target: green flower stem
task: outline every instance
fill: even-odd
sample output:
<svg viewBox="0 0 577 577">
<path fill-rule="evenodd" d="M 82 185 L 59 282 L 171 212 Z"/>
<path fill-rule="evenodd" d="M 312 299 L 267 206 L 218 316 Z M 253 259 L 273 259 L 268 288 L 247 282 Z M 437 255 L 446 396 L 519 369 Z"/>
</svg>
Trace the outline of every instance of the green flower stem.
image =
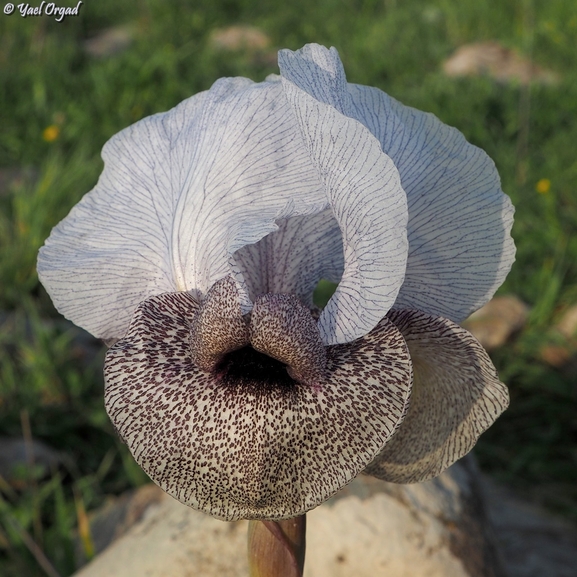
<svg viewBox="0 0 577 577">
<path fill-rule="evenodd" d="M 296 518 L 278 521 L 250 521 L 248 531 L 248 549 L 249 571 L 250 577 L 302 577 L 304 563 L 306 539 L 306 516 L 302 515 Z"/>
</svg>

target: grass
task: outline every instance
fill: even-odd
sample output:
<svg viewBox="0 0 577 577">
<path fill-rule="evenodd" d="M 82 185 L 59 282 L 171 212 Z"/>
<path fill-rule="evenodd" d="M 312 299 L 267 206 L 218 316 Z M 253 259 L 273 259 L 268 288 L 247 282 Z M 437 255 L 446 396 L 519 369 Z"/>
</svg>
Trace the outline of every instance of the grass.
<svg viewBox="0 0 577 577">
<path fill-rule="evenodd" d="M 18 169 L 20 176 L 0 198 L 0 315 L 8 321 L 0 327 L 0 436 L 21 436 L 29 423 L 30 434 L 65 455 L 62 466 L 52 471 L 25 467 L 16 486 L 0 478 L 0 573 L 9 577 L 51 574 L 30 548 L 27 536 L 45 553 L 60 575 L 70 575 L 76 568 L 73 533 L 82 524 L 83 512 L 101 504 L 105 498 L 146 481 L 108 424 L 102 403 L 101 355 L 55 312 L 35 273 L 36 253 L 51 229 L 95 183 L 102 168 L 99 152 L 108 137 L 144 116 L 170 108 L 192 94 L 208 88 L 219 76 L 244 75 L 259 81 L 277 69 L 268 52 L 221 52 L 210 45 L 210 33 L 216 28 L 241 23 L 258 26 L 271 37 L 272 46 L 296 49 L 310 41 L 338 47 L 350 81 L 377 86 L 408 105 L 431 111 L 490 154 L 517 209 L 514 233 L 518 249 L 517 261 L 501 292 L 514 293 L 532 307 L 528 324 L 514 342 L 496 352 L 493 358 L 512 395 L 511 408 L 480 441 L 477 452 L 484 469 L 577 520 L 577 450 L 576 385 L 574 373 L 548 366 L 539 353 L 554 337 L 550 329 L 570 305 L 577 303 L 577 163 L 574 144 L 577 139 L 577 21 L 572 0 L 545 3 L 509 0 L 499 3 L 403 0 L 321 0 L 313 4 L 303 0 L 281 7 L 271 0 L 205 0 L 165 2 L 151 0 L 129 3 L 102 0 L 83 4 L 80 16 L 58 23 L 47 17 L 0 16 L 0 171 Z M 502 84 L 485 77 L 447 79 L 441 72 L 441 62 L 462 43 L 495 39 L 559 73 L 560 83 L 553 86 Z M 135 27 L 135 38 L 129 49 L 107 58 L 92 58 L 83 48 L 83 42 L 105 28 L 128 23 Z M 539 195 L 535 186 L 540 179 L 550 179 L 550 191 Z"/>
</svg>

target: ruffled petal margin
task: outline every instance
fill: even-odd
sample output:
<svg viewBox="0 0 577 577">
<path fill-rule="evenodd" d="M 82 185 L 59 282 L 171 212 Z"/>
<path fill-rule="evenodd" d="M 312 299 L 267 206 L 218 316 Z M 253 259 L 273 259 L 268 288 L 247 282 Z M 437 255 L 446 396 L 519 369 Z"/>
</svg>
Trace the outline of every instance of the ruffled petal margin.
<svg viewBox="0 0 577 577">
<path fill-rule="evenodd" d="M 337 52 L 317 45 L 309 45 L 296 52 L 285 50 L 279 51 L 279 63 L 284 91 L 291 105 L 307 150 L 323 184 L 333 213 L 342 233 L 344 260 L 344 271 L 338 287 L 321 314 L 319 326 L 325 344 L 348 342 L 369 333 L 393 306 L 404 278 L 408 248 L 406 227 L 408 218 L 406 194 L 402 188 L 398 171 L 393 162 L 382 150 L 379 142 L 364 125 L 346 115 L 348 98 L 346 78 Z"/>
<path fill-rule="evenodd" d="M 245 78 L 218 80 L 210 90 L 190 98 L 168 112 L 148 117 L 115 135 L 103 148 L 104 171 L 97 185 L 52 232 L 39 254 L 38 269 L 40 278 L 61 313 L 96 336 L 110 341 L 123 336 L 138 304 L 150 296 L 169 291 L 189 291 L 198 298 L 203 297 L 215 282 L 230 273 L 230 255 L 245 245 L 254 243 L 278 228 L 274 221 L 294 216 L 315 214 L 328 207 L 329 203 L 279 82 L 254 83 Z M 247 293 L 240 293 L 245 312 L 252 306 Z"/>
<path fill-rule="evenodd" d="M 469 332 L 447 319 L 431 316 L 418 310 L 390 311 L 388 317 L 401 332 L 409 348 L 414 372 L 413 389 L 409 411 L 397 432 L 379 455 L 364 472 L 389 482 L 402 483 L 422 482 L 435 477 L 471 450 L 480 436 L 508 406 L 509 398 L 506 386 L 501 382 L 487 353 L 480 344 Z"/>
<path fill-rule="evenodd" d="M 459 131 L 446 125 L 433 115 L 405 106 L 378 89 L 351 84 L 349 88 L 352 116 L 364 124 L 379 140 L 383 151 L 392 158 L 401 175 L 401 183 L 407 195 L 409 216 L 408 227 L 409 252 L 405 279 L 394 308 L 416 309 L 460 322 L 487 302 L 505 279 L 514 261 L 515 247 L 510 234 L 513 222 L 514 209 L 509 198 L 502 192 L 498 173 L 493 162 L 484 151 L 468 143 Z"/>
</svg>

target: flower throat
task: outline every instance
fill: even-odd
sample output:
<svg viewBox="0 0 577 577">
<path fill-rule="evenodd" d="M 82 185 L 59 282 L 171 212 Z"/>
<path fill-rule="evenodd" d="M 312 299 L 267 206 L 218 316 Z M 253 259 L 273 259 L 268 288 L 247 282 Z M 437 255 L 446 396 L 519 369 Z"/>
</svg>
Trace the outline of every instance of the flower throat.
<svg viewBox="0 0 577 577">
<path fill-rule="evenodd" d="M 301 385 L 288 374 L 286 364 L 263 353 L 256 350 L 250 345 L 240 349 L 227 353 L 218 364 L 214 371 L 222 385 L 236 392 L 258 394 L 265 394 L 273 392 L 284 394 L 293 394 L 296 390 Z"/>
</svg>

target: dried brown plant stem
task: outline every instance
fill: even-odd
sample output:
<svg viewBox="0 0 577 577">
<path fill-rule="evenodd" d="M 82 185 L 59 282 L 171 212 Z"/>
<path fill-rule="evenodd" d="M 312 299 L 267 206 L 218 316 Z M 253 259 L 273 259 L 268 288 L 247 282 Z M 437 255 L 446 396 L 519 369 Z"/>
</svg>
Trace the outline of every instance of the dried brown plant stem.
<svg viewBox="0 0 577 577">
<path fill-rule="evenodd" d="M 278 521 L 250 521 L 248 532 L 248 550 L 249 572 L 250 577 L 302 577 L 304 564 L 306 537 L 306 517 L 303 515 L 296 518 Z"/>
</svg>

